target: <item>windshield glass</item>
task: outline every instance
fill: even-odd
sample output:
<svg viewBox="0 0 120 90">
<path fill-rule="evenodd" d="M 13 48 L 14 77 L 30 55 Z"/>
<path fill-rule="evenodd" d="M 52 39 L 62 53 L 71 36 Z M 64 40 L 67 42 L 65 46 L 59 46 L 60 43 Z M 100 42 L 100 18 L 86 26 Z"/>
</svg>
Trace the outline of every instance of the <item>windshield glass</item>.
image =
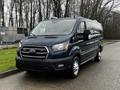
<svg viewBox="0 0 120 90">
<path fill-rule="evenodd" d="M 76 21 L 77 20 L 72 19 L 74 20 L 58 20 L 44 21 L 40 22 L 37 26 L 38 27 L 35 27 L 31 33 L 31 34 L 36 35 L 63 35 L 70 34 L 72 32 L 74 25 Z"/>
</svg>

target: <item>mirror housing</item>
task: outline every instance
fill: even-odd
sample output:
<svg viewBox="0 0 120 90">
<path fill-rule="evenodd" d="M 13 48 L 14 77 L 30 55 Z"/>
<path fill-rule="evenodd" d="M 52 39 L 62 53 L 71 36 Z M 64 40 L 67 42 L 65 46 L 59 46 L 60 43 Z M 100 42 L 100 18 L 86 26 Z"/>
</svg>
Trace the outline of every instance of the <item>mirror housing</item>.
<svg viewBox="0 0 120 90">
<path fill-rule="evenodd" d="M 84 34 L 83 37 L 84 35 L 84 40 L 89 40 L 90 31 L 89 30 L 85 30 L 84 33 Z"/>
<path fill-rule="evenodd" d="M 25 37 L 29 36 L 29 32 L 27 30 L 24 34 Z"/>
</svg>

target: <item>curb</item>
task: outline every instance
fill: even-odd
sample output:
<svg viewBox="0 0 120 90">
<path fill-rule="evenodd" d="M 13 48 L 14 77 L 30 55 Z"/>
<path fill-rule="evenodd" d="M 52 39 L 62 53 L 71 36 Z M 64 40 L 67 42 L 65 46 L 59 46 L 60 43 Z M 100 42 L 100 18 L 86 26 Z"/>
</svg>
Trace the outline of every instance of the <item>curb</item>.
<svg viewBox="0 0 120 90">
<path fill-rule="evenodd" d="M 14 74 L 21 72 L 21 71 L 17 69 L 13 69 L 2 73 L 0 73 L 0 79 Z"/>
</svg>

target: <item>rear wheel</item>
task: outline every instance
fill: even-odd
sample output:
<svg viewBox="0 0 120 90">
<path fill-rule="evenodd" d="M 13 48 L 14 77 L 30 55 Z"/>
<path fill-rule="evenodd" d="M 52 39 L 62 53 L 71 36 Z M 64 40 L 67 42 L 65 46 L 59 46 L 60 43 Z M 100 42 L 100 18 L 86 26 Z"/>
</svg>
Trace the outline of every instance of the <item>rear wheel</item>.
<svg viewBox="0 0 120 90">
<path fill-rule="evenodd" d="M 100 62 L 101 60 L 101 51 L 99 49 L 98 52 L 94 60 L 96 62 Z"/>
<path fill-rule="evenodd" d="M 79 66 L 80 66 L 79 62 L 79 58 L 78 57 L 74 57 L 73 61 L 72 66 L 69 73 L 71 78 L 76 78 L 79 74 L 79 68 L 80 70 Z"/>
</svg>

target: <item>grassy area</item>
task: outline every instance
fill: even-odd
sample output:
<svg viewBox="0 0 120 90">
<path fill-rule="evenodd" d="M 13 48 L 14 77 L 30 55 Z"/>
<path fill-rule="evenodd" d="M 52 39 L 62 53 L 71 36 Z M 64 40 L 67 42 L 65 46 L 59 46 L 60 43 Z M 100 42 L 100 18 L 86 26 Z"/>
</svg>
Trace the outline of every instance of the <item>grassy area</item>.
<svg viewBox="0 0 120 90">
<path fill-rule="evenodd" d="M 4 49 L 0 50 L 0 72 L 3 72 L 8 70 L 11 69 L 15 68 L 15 60 L 16 52 L 16 48 L 12 48 L 10 49 Z"/>
</svg>

